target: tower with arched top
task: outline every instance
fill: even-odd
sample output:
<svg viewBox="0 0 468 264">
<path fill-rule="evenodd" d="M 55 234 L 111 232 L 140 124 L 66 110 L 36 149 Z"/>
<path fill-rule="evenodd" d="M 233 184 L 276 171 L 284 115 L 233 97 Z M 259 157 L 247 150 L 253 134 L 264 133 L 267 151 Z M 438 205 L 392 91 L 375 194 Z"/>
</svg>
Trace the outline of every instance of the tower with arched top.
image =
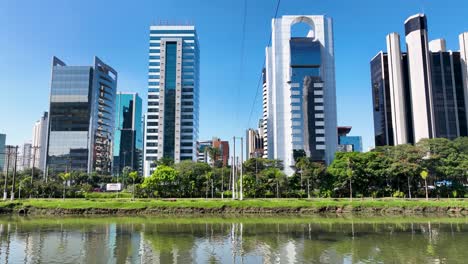
<svg viewBox="0 0 468 264">
<path fill-rule="evenodd" d="M 285 16 L 272 20 L 272 45 L 266 48 L 266 62 L 264 92 L 264 130 L 268 148 L 265 153 L 266 158 L 283 160 L 286 174 L 291 175 L 294 171 L 295 159 L 304 154 L 316 161 L 328 164 L 332 161 L 337 147 L 337 125 L 335 79 L 334 52 L 332 19 L 324 16 L 299 15 L 301 16 Z M 295 27 L 300 23 L 309 26 L 307 33 L 302 36 L 296 36 Z"/>
</svg>

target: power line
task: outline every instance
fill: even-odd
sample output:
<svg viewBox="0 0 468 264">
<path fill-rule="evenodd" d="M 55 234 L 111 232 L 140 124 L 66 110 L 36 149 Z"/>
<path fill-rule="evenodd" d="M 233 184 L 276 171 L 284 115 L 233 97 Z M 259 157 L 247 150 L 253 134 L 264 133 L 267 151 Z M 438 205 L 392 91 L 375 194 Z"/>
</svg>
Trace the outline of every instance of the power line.
<svg viewBox="0 0 468 264">
<path fill-rule="evenodd" d="M 250 112 L 248 121 L 247 126 L 248 128 L 250 125 L 250 124 L 254 108 L 257 101 L 258 96 L 260 88 L 260 84 L 262 80 L 263 70 L 265 68 L 266 64 L 266 60 L 264 59 L 263 61 L 263 65 L 261 69 L 260 75 L 257 83 L 257 87 L 256 92 L 252 105 Z M 276 5 L 274 17 L 272 18 L 276 19 L 277 17 L 281 1 L 282 0 L 278 0 Z M 271 45 L 272 39 L 272 32 L 270 32 L 269 39 L 267 47 L 268 47 Z"/>
<path fill-rule="evenodd" d="M 240 89 L 242 82 L 243 71 L 244 65 L 245 42 L 246 26 L 247 6 L 247 0 L 244 0 L 243 18 L 242 27 L 241 46 L 240 59 L 239 70 L 239 74 L 237 92 L 237 100 L 240 96 Z M 238 120 L 239 114 L 237 110 L 236 113 L 236 121 Z"/>
</svg>

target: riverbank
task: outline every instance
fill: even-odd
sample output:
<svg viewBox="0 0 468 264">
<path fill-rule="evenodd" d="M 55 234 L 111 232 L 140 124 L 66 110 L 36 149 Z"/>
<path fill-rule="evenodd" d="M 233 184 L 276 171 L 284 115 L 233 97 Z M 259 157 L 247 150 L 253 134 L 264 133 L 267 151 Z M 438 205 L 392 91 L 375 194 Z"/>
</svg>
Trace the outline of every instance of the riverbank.
<svg viewBox="0 0 468 264">
<path fill-rule="evenodd" d="M 398 199 L 388 198 L 386 199 L 355 199 L 351 202 L 347 199 L 252 199 L 241 201 L 235 201 L 228 199 L 138 199 L 134 201 L 128 199 L 30 199 L 0 202 L 0 214 L 54 215 L 146 215 L 179 214 L 183 215 L 198 214 L 219 214 L 223 215 L 250 214 L 285 214 L 289 215 L 338 214 L 398 215 L 427 214 L 454 214 L 468 216 L 468 199 L 445 199 L 435 200 Z"/>
</svg>

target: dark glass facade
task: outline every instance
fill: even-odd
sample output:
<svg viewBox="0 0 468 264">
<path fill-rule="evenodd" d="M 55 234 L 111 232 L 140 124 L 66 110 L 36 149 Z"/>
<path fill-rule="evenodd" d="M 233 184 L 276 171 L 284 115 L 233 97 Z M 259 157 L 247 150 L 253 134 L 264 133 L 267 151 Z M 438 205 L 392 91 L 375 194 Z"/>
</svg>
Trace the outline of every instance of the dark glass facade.
<svg viewBox="0 0 468 264">
<path fill-rule="evenodd" d="M 432 94 L 433 100 L 436 137 L 441 137 L 451 139 L 461 136 L 466 136 L 467 132 L 466 119 L 466 114 L 463 91 L 462 74 L 460 60 L 460 56 L 458 52 L 436 52 L 431 54 L 432 64 Z"/>
<path fill-rule="evenodd" d="M 78 171 L 89 172 L 96 171 L 102 173 L 110 173 L 111 163 L 111 150 L 113 134 L 114 106 L 116 83 L 116 71 L 109 75 L 111 68 L 95 57 L 95 66 L 66 66 L 60 59 L 54 58 L 53 63 L 51 87 L 49 119 L 49 131 L 47 149 L 47 169 L 52 172 Z"/>
<path fill-rule="evenodd" d="M 373 109 L 374 122 L 375 146 L 394 145 L 393 130 L 391 108 L 389 80 L 388 77 L 388 58 L 386 53 L 379 53 L 371 62 L 371 81 L 372 87 Z"/>
<path fill-rule="evenodd" d="M 166 78 L 165 82 L 164 111 L 165 114 L 164 119 L 164 134 L 163 157 L 173 158 L 175 153 L 175 128 L 176 94 L 176 76 L 177 54 L 177 42 L 166 42 L 166 63 L 165 68 Z"/>
<path fill-rule="evenodd" d="M 118 93 L 116 101 L 116 118 L 113 151 L 113 171 L 114 175 L 119 175 L 122 171 L 124 167 L 130 167 L 131 169 L 142 173 L 143 145 L 143 130 L 141 121 L 142 115 L 142 99 L 135 93 Z"/>
<path fill-rule="evenodd" d="M 298 152 L 304 152 L 315 161 L 325 161 L 325 135 L 323 89 L 323 84 L 321 76 L 321 44 L 312 38 L 304 37 L 299 38 L 291 38 L 290 43 L 290 49 L 291 59 L 290 63 L 291 71 L 291 98 L 293 151 Z"/>
</svg>

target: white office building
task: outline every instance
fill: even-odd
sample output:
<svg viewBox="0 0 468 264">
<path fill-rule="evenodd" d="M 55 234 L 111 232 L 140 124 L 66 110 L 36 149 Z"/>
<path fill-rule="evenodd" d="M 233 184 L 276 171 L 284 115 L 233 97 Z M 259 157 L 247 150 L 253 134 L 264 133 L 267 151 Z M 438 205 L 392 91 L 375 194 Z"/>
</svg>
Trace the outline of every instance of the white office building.
<svg viewBox="0 0 468 264">
<path fill-rule="evenodd" d="M 295 165 L 295 157 L 305 154 L 313 160 L 329 164 L 333 160 L 337 147 L 337 125 L 333 33 L 332 19 L 325 16 L 285 16 L 272 20 L 272 41 L 271 46 L 266 48 L 266 75 L 264 87 L 264 112 L 267 147 L 265 153 L 268 158 L 283 160 L 286 174 L 293 175 Z M 298 37 L 291 36 L 291 28 L 297 23 L 304 23 L 310 27 L 306 36 Z"/>
<path fill-rule="evenodd" d="M 199 119 L 199 59 L 198 38 L 194 26 L 178 25 L 158 25 L 150 27 L 149 67 L 148 86 L 148 112 L 146 116 L 145 134 L 144 175 L 149 176 L 156 167 L 155 161 L 164 157 L 173 159 L 176 163 L 182 160 L 197 160 L 196 143 L 198 139 Z"/>
</svg>

